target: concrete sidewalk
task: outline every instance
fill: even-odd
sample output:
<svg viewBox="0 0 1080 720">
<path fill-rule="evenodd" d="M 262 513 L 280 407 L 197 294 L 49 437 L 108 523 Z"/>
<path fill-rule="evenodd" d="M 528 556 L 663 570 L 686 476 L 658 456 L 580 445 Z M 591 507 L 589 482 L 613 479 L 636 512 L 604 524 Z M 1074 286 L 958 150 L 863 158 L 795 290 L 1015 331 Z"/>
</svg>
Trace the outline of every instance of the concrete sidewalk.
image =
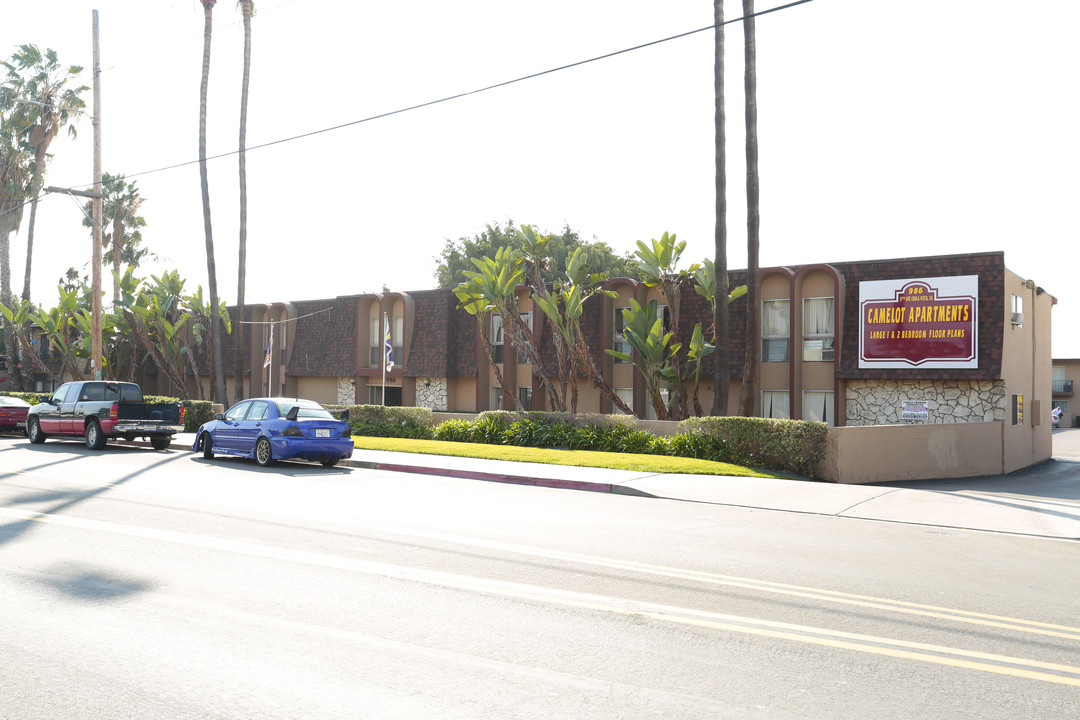
<svg viewBox="0 0 1080 720">
<path fill-rule="evenodd" d="M 644 473 L 617 470 L 379 451 L 358 450 L 343 464 L 353 467 L 658 498 L 772 510 L 1076 540 L 1080 540 L 1080 429 L 1054 431 L 1054 459 L 1011 475 L 872 485 L 841 485 L 805 481 L 702 475 Z M 193 435 L 178 435 L 174 445 L 192 446 Z"/>
</svg>

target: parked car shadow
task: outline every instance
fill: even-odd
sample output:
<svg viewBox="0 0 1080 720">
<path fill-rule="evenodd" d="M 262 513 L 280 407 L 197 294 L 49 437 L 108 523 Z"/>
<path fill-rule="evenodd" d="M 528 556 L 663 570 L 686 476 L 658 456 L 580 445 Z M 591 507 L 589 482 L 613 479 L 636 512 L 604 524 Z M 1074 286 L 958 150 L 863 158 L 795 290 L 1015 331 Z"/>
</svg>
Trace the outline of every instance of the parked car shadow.
<svg viewBox="0 0 1080 720">
<path fill-rule="evenodd" d="M 290 459 L 286 460 L 277 460 L 270 467 L 260 467 L 253 459 L 218 455 L 211 459 L 205 459 L 198 453 L 192 453 L 189 459 L 199 465 L 215 466 L 252 473 L 282 475 L 290 477 L 322 476 L 331 475 L 343 475 L 351 473 L 353 468 L 340 465 L 329 468 L 324 467 L 316 462 Z"/>
</svg>

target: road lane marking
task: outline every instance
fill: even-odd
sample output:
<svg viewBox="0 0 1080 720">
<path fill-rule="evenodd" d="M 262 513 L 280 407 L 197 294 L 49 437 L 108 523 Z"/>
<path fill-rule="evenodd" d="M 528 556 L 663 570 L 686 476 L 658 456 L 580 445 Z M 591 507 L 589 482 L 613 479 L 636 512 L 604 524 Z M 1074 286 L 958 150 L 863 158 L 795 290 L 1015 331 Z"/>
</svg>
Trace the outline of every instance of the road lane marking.
<svg viewBox="0 0 1080 720">
<path fill-rule="evenodd" d="M 90 519 L 19 511 L 0 507 L 0 515 L 19 521 L 28 521 L 160 541 L 365 574 L 511 598 L 622 615 L 645 617 L 668 623 L 673 623 L 925 662 L 1080 687 L 1080 667 L 929 644 L 846 632 L 760 619 L 498 580 L 475 578 L 438 571 L 426 570 L 241 541 L 215 538 L 169 530 L 146 528 Z"/>
<path fill-rule="evenodd" d="M 1080 628 L 943 607 L 798 585 L 648 564 L 470 537 L 441 532 L 359 521 L 322 515 L 298 514 L 281 515 L 271 510 L 263 510 L 282 517 L 341 525 L 352 528 L 448 543 L 552 560 L 726 587 L 731 587 L 909 615 L 913 615 L 1070 640 L 1080 640 Z M 18 473 L 59 482 L 71 482 L 92 487 L 111 488 L 121 491 L 176 499 L 193 500 L 187 497 L 84 480 L 49 478 L 38 473 L 14 471 Z M 256 508 L 244 507 L 248 511 Z"/>
</svg>

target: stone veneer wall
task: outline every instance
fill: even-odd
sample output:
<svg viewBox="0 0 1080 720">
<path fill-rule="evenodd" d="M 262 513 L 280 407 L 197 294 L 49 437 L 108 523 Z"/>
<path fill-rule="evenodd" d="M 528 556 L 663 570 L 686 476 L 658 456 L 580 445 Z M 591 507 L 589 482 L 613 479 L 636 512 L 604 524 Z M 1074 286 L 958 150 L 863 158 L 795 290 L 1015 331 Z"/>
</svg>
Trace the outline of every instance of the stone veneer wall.
<svg viewBox="0 0 1080 720">
<path fill-rule="evenodd" d="M 416 407 L 429 407 L 434 411 L 446 411 L 448 407 L 448 384 L 446 378 L 432 378 L 416 377 Z"/>
<path fill-rule="evenodd" d="M 356 402 L 355 397 L 355 378 L 345 378 L 339 377 L 337 380 L 337 404 L 346 405 L 352 405 Z"/>
<path fill-rule="evenodd" d="M 936 424 L 1005 421 L 1007 402 L 1004 380 L 944 380 L 932 381 L 882 380 L 876 379 L 852 380 L 846 382 L 847 426 L 895 424 Z M 903 421 L 900 415 L 903 400 L 924 400 L 928 402 L 929 416 L 927 421 Z"/>
</svg>

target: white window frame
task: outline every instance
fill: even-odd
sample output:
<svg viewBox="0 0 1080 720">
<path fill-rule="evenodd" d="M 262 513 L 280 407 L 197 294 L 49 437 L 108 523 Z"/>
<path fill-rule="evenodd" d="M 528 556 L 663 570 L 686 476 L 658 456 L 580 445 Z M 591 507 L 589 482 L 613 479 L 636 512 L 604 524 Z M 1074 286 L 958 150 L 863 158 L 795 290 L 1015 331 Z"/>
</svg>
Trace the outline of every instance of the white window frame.
<svg viewBox="0 0 1080 720">
<path fill-rule="evenodd" d="M 803 361 L 833 361 L 835 356 L 835 298 L 828 296 L 819 297 L 803 298 L 803 341 L 802 345 Z M 807 332 L 808 321 L 807 304 L 814 301 L 829 301 L 828 314 L 828 332 Z"/>
<path fill-rule="evenodd" d="M 370 316 L 370 336 L 369 367 L 379 367 L 382 361 L 383 345 L 383 328 L 380 316 Z"/>
<path fill-rule="evenodd" d="M 533 311 L 519 311 L 519 317 L 529 330 L 529 336 L 525 338 L 526 343 L 532 348 L 533 315 Z M 528 354 L 524 352 L 519 352 L 517 360 L 518 364 L 531 364 Z"/>
<path fill-rule="evenodd" d="M 631 387 L 613 388 L 615 395 L 623 401 L 632 410 L 634 406 L 634 389 Z M 618 406 L 613 404 L 613 412 L 616 414 L 625 414 Z"/>
<path fill-rule="evenodd" d="M 646 420 L 658 420 L 656 413 L 654 406 L 653 406 L 651 397 L 649 397 L 647 402 L 646 413 Z M 669 404 L 671 399 L 670 394 L 670 390 L 667 388 L 662 388 L 660 391 L 665 407 Z"/>
<path fill-rule="evenodd" d="M 532 409 L 532 396 L 533 388 L 530 386 L 518 386 L 518 399 L 522 406 L 527 411 Z"/>
<path fill-rule="evenodd" d="M 391 343 L 394 362 L 396 367 L 404 367 L 403 339 L 404 333 L 404 318 L 400 315 L 395 315 L 391 317 Z"/>
<path fill-rule="evenodd" d="M 504 329 L 501 315 L 493 313 L 490 317 L 490 331 L 492 355 L 496 364 L 502 364 L 504 361 Z"/>
<path fill-rule="evenodd" d="M 762 390 L 762 417 L 777 419 L 790 419 L 790 392 L 787 390 Z"/>
<path fill-rule="evenodd" d="M 501 386 L 491 386 L 489 389 L 489 410 L 504 410 L 504 404 L 505 394 Z"/>
<path fill-rule="evenodd" d="M 762 349 L 761 362 L 790 362 L 790 337 L 791 327 L 790 300 L 785 298 L 762 299 Z M 772 303 L 786 305 L 788 309 L 787 316 L 787 326 L 782 333 L 766 333 L 766 305 Z M 782 360 L 770 360 L 769 347 L 771 343 L 783 343 L 784 351 Z"/>
<path fill-rule="evenodd" d="M 835 422 L 834 414 L 835 404 L 834 391 L 803 391 L 803 407 L 802 412 L 803 420 L 814 422 L 825 422 L 829 427 L 833 427 Z M 819 407 L 823 409 L 825 416 L 820 418 Z"/>
<path fill-rule="evenodd" d="M 1019 317 L 1020 322 L 1013 322 L 1014 326 L 1023 327 L 1023 295 L 1012 294 L 1012 317 L 1015 318 Z"/>
<path fill-rule="evenodd" d="M 1052 392 L 1063 392 L 1066 380 L 1066 370 L 1065 366 L 1052 366 Z"/>
<path fill-rule="evenodd" d="M 617 352 L 621 352 L 632 355 L 632 347 L 625 337 L 624 333 L 626 321 L 623 315 L 623 310 L 629 310 L 630 306 L 618 306 L 614 308 L 612 330 L 613 334 L 612 343 L 612 349 Z M 613 358 L 613 363 L 625 363 L 629 362 L 619 358 Z"/>
</svg>

